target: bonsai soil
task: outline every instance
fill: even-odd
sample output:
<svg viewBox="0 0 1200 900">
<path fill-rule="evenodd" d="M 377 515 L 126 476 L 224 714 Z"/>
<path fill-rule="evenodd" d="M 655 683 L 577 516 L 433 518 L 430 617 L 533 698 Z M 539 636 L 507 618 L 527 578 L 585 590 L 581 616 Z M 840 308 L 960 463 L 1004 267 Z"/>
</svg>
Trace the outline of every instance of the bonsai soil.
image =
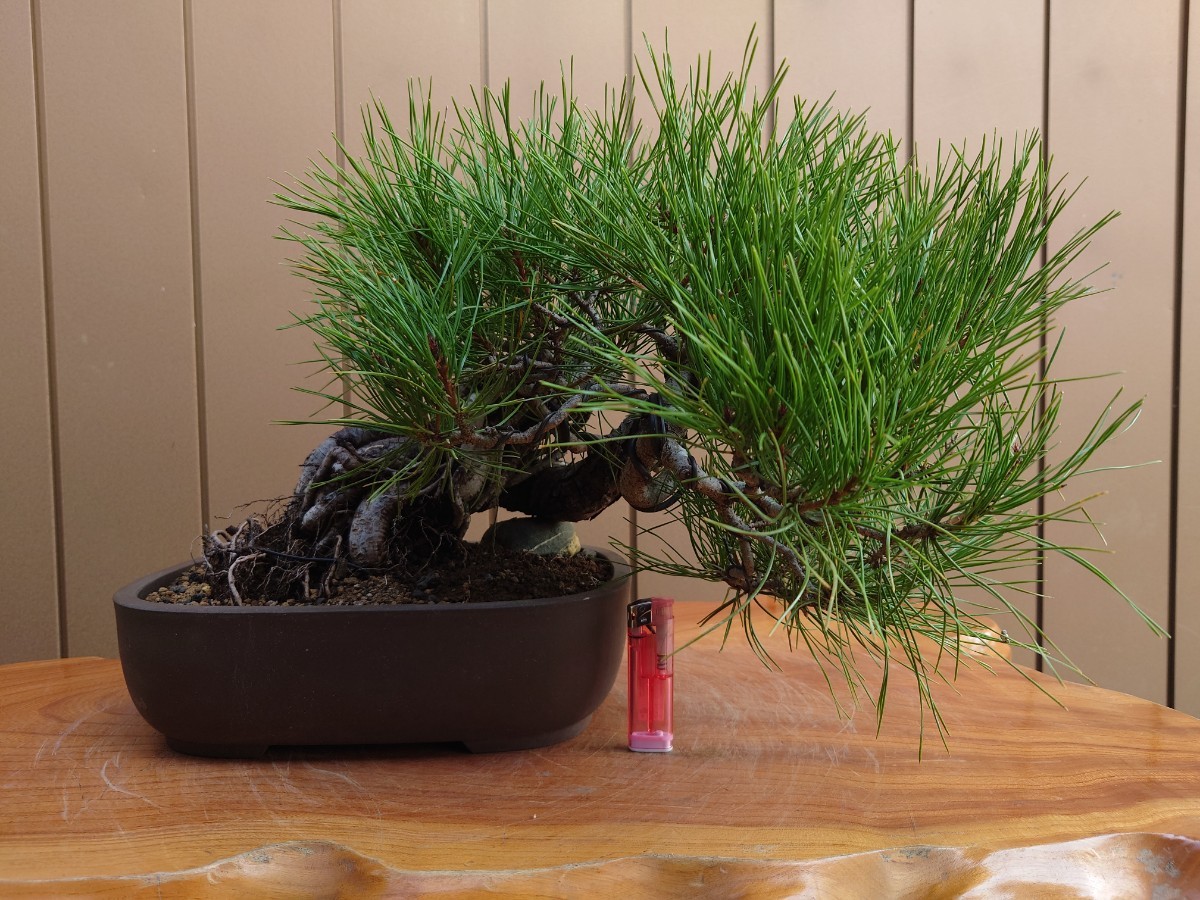
<svg viewBox="0 0 1200 900">
<path fill-rule="evenodd" d="M 377 575 L 346 575 L 335 582 L 333 597 L 318 602 L 322 605 L 352 606 L 502 601 L 567 595 L 592 589 L 613 577 L 612 564 L 582 551 L 571 557 L 548 557 L 517 550 L 463 543 L 461 552 L 449 553 L 427 561 L 416 570 L 396 570 Z M 176 604 L 210 606 L 235 605 L 226 584 L 211 581 L 202 564 L 187 569 L 175 582 L 148 595 L 145 600 Z M 291 606 L 311 604 L 318 601 L 242 597 L 242 606 Z"/>
</svg>

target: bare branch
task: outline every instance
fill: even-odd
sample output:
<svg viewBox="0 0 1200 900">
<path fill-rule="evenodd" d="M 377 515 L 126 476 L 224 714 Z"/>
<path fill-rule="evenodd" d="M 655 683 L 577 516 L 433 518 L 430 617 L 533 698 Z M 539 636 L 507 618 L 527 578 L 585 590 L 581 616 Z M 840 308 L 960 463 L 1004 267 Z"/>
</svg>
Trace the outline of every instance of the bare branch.
<svg viewBox="0 0 1200 900">
<path fill-rule="evenodd" d="M 674 362 L 679 362 L 681 357 L 679 344 L 676 338 L 657 328 L 649 327 L 641 327 L 634 330 L 634 333 L 645 335 L 651 338 L 662 356 Z"/>
</svg>

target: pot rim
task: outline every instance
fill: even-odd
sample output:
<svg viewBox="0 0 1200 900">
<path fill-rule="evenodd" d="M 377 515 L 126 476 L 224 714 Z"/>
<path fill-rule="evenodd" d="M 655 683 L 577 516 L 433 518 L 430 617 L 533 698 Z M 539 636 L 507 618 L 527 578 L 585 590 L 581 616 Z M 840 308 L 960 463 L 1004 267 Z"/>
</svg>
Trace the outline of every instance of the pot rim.
<svg viewBox="0 0 1200 900">
<path fill-rule="evenodd" d="M 142 598 L 143 594 L 169 583 L 180 572 L 197 564 L 194 560 L 174 565 L 140 578 L 120 588 L 114 593 L 113 600 L 116 606 L 165 614 L 199 615 L 306 614 L 359 613 L 376 614 L 383 613 L 402 614 L 427 613 L 434 610 L 457 611 L 492 609 L 496 610 L 534 606 L 546 606 L 575 601 L 582 601 L 613 588 L 630 579 L 633 570 L 622 557 L 612 552 L 585 545 L 582 549 L 610 562 L 614 570 L 613 577 L 591 589 L 573 594 L 548 597 L 498 601 L 468 601 L 426 604 L 363 605 L 359 606 L 308 604 L 268 606 L 203 606 L 196 604 L 177 604 L 148 601 Z"/>
</svg>

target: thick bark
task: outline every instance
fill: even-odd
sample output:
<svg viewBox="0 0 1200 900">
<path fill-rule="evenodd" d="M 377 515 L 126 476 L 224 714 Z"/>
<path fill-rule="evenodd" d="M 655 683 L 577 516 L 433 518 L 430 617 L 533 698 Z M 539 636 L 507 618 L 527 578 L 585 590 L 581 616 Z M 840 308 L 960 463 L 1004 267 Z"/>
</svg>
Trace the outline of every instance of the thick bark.
<svg viewBox="0 0 1200 900">
<path fill-rule="evenodd" d="M 632 418 L 627 420 L 609 437 L 621 438 L 592 446 L 583 458 L 570 462 L 547 466 L 520 480 L 505 486 L 500 494 L 498 504 L 503 509 L 541 518 L 575 522 L 593 519 L 622 497 L 621 474 L 627 463 L 626 438 L 632 431 Z"/>
<path fill-rule="evenodd" d="M 572 463 L 551 466 L 513 486 L 502 491 L 498 502 L 501 508 L 535 517 L 564 521 L 581 521 L 593 519 L 619 499 L 621 495 L 617 477 L 621 469 L 597 454 L 590 455 Z"/>
</svg>

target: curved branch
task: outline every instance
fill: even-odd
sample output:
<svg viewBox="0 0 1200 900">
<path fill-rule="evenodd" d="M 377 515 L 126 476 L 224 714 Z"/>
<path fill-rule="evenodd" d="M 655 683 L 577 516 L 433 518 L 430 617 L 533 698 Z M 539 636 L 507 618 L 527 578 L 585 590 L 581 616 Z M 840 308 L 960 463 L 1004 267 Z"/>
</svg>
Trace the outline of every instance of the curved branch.
<svg viewBox="0 0 1200 900">
<path fill-rule="evenodd" d="M 510 511 L 563 521 L 581 521 L 594 518 L 623 496 L 621 477 L 624 461 L 621 454 L 612 449 L 623 446 L 623 440 L 634 432 L 639 415 L 628 416 L 605 440 L 590 445 L 585 456 L 573 462 L 547 466 L 505 487 L 499 498 L 499 506 Z"/>
</svg>

